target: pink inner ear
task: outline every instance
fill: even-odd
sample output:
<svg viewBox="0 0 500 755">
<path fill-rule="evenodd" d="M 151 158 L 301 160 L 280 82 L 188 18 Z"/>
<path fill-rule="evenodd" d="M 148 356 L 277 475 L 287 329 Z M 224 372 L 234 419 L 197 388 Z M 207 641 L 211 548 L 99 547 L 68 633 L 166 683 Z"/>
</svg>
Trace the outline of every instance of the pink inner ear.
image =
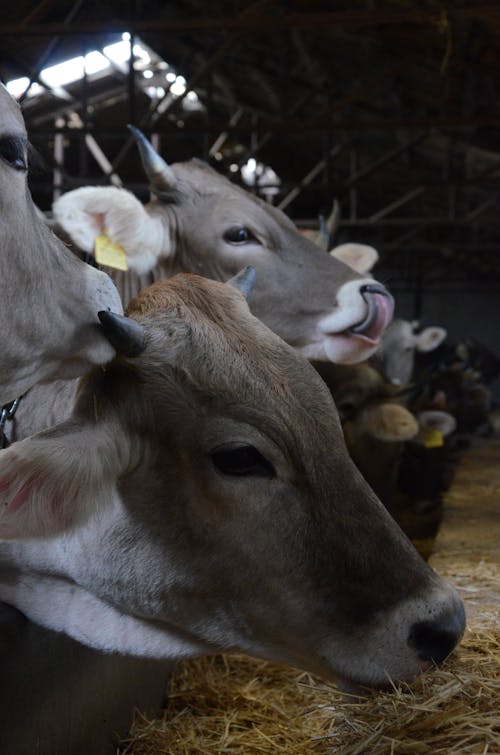
<svg viewBox="0 0 500 755">
<path fill-rule="evenodd" d="M 97 212 L 87 212 L 92 218 L 96 230 L 99 235 L 101 235 L 105 226 L 105 214 Z"/>
<path fill-rule="evenodd" d="M 5 501 L 4 504 L 8 509 L 9 512 L 15 512 L 24 505 L 31 495 L 33 488 L 33 480 L 28 480 L 21 488 L 15 496 L 9 501 Z M 4 483 L 0 483 L 0 490 L 7 487 Z"/>
</svg>

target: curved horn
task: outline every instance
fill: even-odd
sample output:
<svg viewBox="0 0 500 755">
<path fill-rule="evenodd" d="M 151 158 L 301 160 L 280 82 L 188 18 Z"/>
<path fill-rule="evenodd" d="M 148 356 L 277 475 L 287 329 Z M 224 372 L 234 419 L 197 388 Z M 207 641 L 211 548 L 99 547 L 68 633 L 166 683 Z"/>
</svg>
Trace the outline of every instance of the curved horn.
<svg viewBox="0 0 500 755">
<path fill-rule="evenodd" d="M 137 144 L 144 169 L 153 191 L 166 191 L 174 188 L 176 184 L 176 178 L 174 172 L 165 161 L 160 157 L 151 144 L 141 131 L 134 126 L 129 124 L 128 128 L 131 132 Z"/>
<path fill-rule="evenodd" d="M 329 216 L 326 221 L 330 239 L 333 239 L 337 232 L 340 221 L 340 206 L 338 200 L 334 199 L 331 212 Z"/>
<path fill-rule="evenodd" d="M 328 251 L 330 246 L 330 240 L 335 235 L 340 219 L 340 207 L 338 201 L 334 199 L 331 211 L 327 219 L 320 213 L 319 220 L 319 229 L 314 239 L 315 243 L 324 251 Z"/>
<path fill-rule="evenodd" d="M 249 297 L 255 283 L 256 277 L 256 270 L 251 266 L 247 266 L 236 275 L 227 281 L 228 284 L 236 288 L 247 298 Z"/>
<path fill-rule="evenodd" d="M 103 330 L 106 337 L 119 354 L 130 357 L 137 357 L 145 348 L 145 333 L 143 327 L 133 319 L 107 311 L 99 311 L 98 316 Z"/>
</svg>

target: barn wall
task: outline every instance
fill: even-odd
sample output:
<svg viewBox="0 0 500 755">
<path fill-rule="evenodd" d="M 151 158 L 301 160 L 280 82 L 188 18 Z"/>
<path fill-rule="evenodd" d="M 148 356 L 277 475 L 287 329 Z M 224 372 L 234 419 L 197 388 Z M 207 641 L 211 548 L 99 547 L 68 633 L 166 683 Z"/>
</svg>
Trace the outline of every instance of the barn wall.
<svg viewBox="0 0 500 755">
<path fill-rule="evenodd" d="M 424 290 L 422 296 L 422 314 L 420 320 L 423 326 L 430 325 L 439 325 L 448 329 L 449 338 L 452 342 L 464 337 L 473 337 L 500 356 L 500 331 L 499 327 L 500 311 L 500 291 L 484 291 L 478 292 L 458 290 L 438 291 Z M 396 305 L 396 316 L 408 319 L 413 319 L 415 311 L 415 297 L 411 291 L 395 293 Z"/>
</svg>

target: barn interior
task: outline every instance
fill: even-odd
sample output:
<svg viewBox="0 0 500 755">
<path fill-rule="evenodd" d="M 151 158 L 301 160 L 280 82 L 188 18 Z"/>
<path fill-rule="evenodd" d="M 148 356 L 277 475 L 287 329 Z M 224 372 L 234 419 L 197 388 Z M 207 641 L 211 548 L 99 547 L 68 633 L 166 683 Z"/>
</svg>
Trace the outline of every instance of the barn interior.
<svg viewBox="0 0 500 755">
<path fill-rule="evenodd" d="M 281 696 L 269 706 L 281 727 L 286 727 L 286 696 L 307 685 L 307 698 L 294 698 L 296 707 L 307 706 L 309 721 L 321 707 L 321 717 L 296 734 L 296 745 L 282 733 L 252 724 L 247 709 L 236 730 L 258 730 L 255 740 L 228 739 L 231 716 L 201 728 L 208 715 L 199 702 L 211 694 L 201 684 L 199 694 L 156 720 L 139 715 L 132 733 L 125 736 L 132 719 L 131 706 L 151 714 L 163 692 L 154 669 L 147 668 L 134 701 L 116 718 L 123 753 L 294 752 L 342 753 L 381 752 L 492 753 L 500 751 L 500 727 L 486 691 L 497 690 L 500 679 L 499 645 L 498 476 L 495 472 L 500 428 L 500 341 L 499 330 L 500 252 L 499 188 L 500 182 L 500 5 L 490 0 L 219 0 L 160 2 L 98 0 L 20 0 L 0 11 L 0 79 L 21 105 L 31 145 L 29 185 L 35 203 L 50 219 L 53 202 L 66 192 L 88 185 L 125 187 L 146 203 L 151 191 L 127 123 L 140 128 L 169 164 L 199 157 L 238 185 L 285 212 L 302 232 L 315 232 L 328 249 L 350 241 L 374 246 L 380 256 L 374 272 L 395 297 L 395 317 L 417 322 L 415 332 L 432 325 L 447 329 L 447 345 L 471 344 L 488 357 L 487 375 L 460 355 L 454 367 L 472 376 L 476 400 L 486 407 L 481 419 L 457 435 L 451 454 L 460 471 L 436 508 L 427 504 L 395 515 L 433 565 L 458 582 L 472 618 L 467 660 L 435 680 L 397 703 L 413 712 L 405 723 L 382 726 L 354 706 L 334 729 L 342 699 L 335 699 L 329 717 L 324 714 L 329 692 L 300 676 L 276 680 Z M 61 670 L 49 678 L 61 695 L 80 696 L 78 673 L 65 688 L 68 663 L 80 668 L 73 649 L 60 651 L 50 637 L 33 640 Z M 99 736 L 110 737 L 105 698 L 91 674 L 81 686 L 99 701 L 73 720 L 73 730 L 87 728 L 86 717 L 99 732 L 90 752 L 101 753 Z M 44 704 L 42 714 L 33 716 L 41 749 L 18 739 L 6 752 L 66 753 L 65 739 L 44 723 L 53 715 Z M 105 669 L 103 690 L 127 686 L 127 679 L 141 671 Z M 175 694 L 180 697 L 210 671 L 207 664 L 176 681 Z M 426 741 L 422 712 L 431 697 L 430 715 L 439 720 Z M 275 673 L 242 665 L 252 692 L 251 681 Z M 458 712 L 467 684 L 477 690 L 469 708 Z M 494 533 L 493 541 L 469 543 L 468 532 Z M 201 732 L 197 742 L 179 726 L 190 714 L 188 730 Z M 421 374 L 436 368 L 430 359 L 420 364 Z M 443 726 L 451 736 L 431 744 Z M 169 714 L 180 728 L 169 735 Z M 466 545 L 474 555 L 459 560 Z M 376 710 L 385 716 L 393 703 Z M 488 526 L 479 526 L 487 511 Z"/>
</svg>

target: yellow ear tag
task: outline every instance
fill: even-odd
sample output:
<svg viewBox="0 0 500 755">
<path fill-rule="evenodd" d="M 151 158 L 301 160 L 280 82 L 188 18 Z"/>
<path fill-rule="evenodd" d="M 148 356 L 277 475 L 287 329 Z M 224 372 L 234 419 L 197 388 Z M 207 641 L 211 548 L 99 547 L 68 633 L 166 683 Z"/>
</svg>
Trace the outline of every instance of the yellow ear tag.
<svg viewBox="0 0 500 755">
<path fill-rule="evenodd" d="M 424 437 L 424 446 L 427 448 L 435 448 L 442 447 L 444 443 L 444 437 L 442 432 L 434 428 L 430 428 L 425 431 Z"/>
<path fill-rule="evenodd" d="M 128 269 L 127 258 L 124 248 L 120 245 L 112 242 L 108 237 L 105 229 L 103 229 L 103 234 L 95 238 L 94 247 L 94 256 L 97 263 L 103 265 L 125 271 Z"/>
</svg>

